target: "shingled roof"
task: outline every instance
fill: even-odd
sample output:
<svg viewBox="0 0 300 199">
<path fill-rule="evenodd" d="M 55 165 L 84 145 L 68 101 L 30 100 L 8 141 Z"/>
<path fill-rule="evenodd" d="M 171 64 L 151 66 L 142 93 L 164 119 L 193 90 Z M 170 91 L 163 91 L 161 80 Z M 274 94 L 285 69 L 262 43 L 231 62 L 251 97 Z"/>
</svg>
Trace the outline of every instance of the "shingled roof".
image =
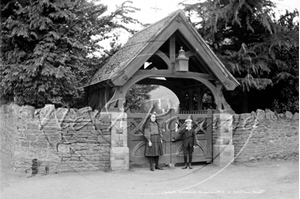
<svg viewBox="0 0 300 199">
<path fill-rule="evenodd" d="M 225 67 L 213 52 L 204 41 L 202 38 L 187 20 L 184 14 L 181 10 L 177 10 L 161 20 L 140 31 L 132 36 L 128 41 L 118 52 L 114 54 L 104 66 L 98 70 L 91 80 L 86 86 L 94 85 L 107 80 L 112 80 L 119 77 L 131 64 L 141 53 L 144 49 L 150 45 L 155 45 L 156 40 L 159 34 L 163 32 L 173 21 L 180 17 L 187 27 L 192 33 L 199 43 L 201 43 L 202 48 L 205 48 L 206 53 L 208 54 L 211 60 L 214 60 L 214 67 L 218 69 L 219 73 L 215 76 L 225 76 L 225 80 L 227 77 L 229 81 L 221 81 L 224 86 L 227 87 L 223 84 L 229 84 L 232 91 L 239 83 L 237 81 Z"/>
</svg>

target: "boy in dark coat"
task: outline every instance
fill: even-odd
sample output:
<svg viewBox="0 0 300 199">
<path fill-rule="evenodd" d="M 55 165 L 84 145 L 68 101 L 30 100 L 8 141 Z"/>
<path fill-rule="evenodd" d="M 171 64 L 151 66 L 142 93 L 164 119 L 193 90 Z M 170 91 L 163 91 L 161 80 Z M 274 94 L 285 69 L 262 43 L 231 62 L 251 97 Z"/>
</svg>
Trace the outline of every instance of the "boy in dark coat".
<svg viewBox="0 0 300 199">
<path fill-rule="evenodd" d="M 194 148 L 198 143 L 196 138 L 196 134 L 195 130 L 192 126 L 192 120 L 190 115 L 185 121 L 185 126 L 178 131 L 178 135 L 177 137 L 172 139 L 172 142 L 175 142 L 181 140 L 184 154 L 184 160 L 185 166 L 181 169 L 187 169 L 188 165 L 190 170 L 191 168 L 192 170 L 191 162 L 192 164 L 192 154 L 194 150 Z M 187 158 L 189 155 L 189 164 L 187 164 Z"/>
</svg>

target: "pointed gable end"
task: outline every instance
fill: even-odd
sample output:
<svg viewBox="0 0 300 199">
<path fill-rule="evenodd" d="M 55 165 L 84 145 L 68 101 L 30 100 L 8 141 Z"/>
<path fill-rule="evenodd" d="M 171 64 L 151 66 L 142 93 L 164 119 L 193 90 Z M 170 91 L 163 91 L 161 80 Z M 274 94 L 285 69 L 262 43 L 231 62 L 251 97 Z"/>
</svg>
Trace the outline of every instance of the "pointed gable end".
<svg viewBox="0 0 300 199">
<path fill-rule="evenodd" d="M 117 86 L 121 86 L 125 84 L 129 78 L 131 78 L 150 57 L 178 30 L 183 35 L 185 39 L 193 48 L 197 56 L 201 57 L 204 63 L 214 77 L 219 80 L 224 87 L 228 90 L 234 90 L 239 84 L 229 71 L 225 67 L 191 24 L 190 24 L 182 11 L 179 10 L 172 13 L 168 16 L 144 29 L 132 36 L 124 46 L 115 54 L 111 57 L 107 64 L 97 71 L 87 86 L 91 86 L 104 81 L 110 80 L 113 85 Z"/>
</svg>

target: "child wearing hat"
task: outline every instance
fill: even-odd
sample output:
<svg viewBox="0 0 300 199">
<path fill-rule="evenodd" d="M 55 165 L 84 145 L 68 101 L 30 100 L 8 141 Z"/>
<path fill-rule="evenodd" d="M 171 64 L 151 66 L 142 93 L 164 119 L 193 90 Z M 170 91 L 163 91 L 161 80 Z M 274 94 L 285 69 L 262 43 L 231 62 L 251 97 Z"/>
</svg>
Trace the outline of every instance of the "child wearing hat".
<svg viewBox="0 0 300 199">
<path fill-rule="evenodd" d="M 181 141 L 182 141 L 182 146 L 184 154 L 184 160 L 185 166 L 181 169 L 187 169 L 188 166 L 190 170 L 191 168 L 192 170 L 191 162 L 192 164 L 192 154 L 194 150 L 194 148 L 198 143 L 196 138 L 196 134 L 195 130 L 192 126 L 193 121 L 191 117 L 191 115 L 189 115 L 189 116 L 185 121 L 185 126 L 178 131 L 178 135 L 177 137 L 172 139 L 172 142 Z M 187 164 L 187 158 L 189 158 L 189 164 Z"/>
</svg>

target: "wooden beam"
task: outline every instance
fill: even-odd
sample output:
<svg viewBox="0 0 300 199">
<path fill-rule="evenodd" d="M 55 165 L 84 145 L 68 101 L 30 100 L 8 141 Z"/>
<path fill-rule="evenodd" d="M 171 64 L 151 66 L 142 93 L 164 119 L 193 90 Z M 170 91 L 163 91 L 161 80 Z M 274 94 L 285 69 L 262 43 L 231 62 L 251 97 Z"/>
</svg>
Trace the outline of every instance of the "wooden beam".
<svg viewBox="0 0 300 199">
<path fill-rule="evenodd" d="M 193 56 L 197 54 L 193 51 L 186 51 L 185 54 L 186 57 L 191 58 L 189 57 Z"/>
<path fill-rule="evenodd" d="M 234 90 L 239 84 L 237 81 L 212 51 L 197 32 L 189 23 L 185 17 L 181 14 L 175 17 L 167 24 L 154 36 L 149 40 L 147 45 L 141 51 L 137 52 L 139 54 L 133 58 L 122 70 L 122 72 L 116 73 L 112 79 L 113 84 L 116 86 L 122 86 L 132 77 L 142 64 L 146 61 L 177 31 L 182 34 L 185 43 L 193 48 L 188 48 L 194 50 L 197 56 L 203 57 L 205 64 L 214 74 L 222 84 L 227 90 Z"/>
<path fill-rule="evenodd" d="M 164 86 L 168 87 L 166 86 L 170 86 L 174 85 L 175 82 L 171 81 L 173 82 L 171 82 L 167 80 L 163 80 L 155 79 L 146 78 L 148 79 L 144 79 L 138 82 L 137 83 L 137 84 L 152 85 L 160 85 Z"/>
<path fill-rule="evenodd" d="M 196 88 L 200 88 L 198 87 L 202 88 L 205 87 L 205 88 L 207 87 L 203 84 L 194 84 L 196 85 L 187 86 L 179 87 L 183 89 Z"/>
<path fill-rule="evenodd" d="M 174 69 L 176 57 L 176 45 L 175 34 L 174 34 L 170 37 L 169 41 L 169 43 L 170 41 L 169 46 L 170 59 L 172 66 L 173 67 L 168 69 L 174 71 L 173 69 Z"/>
<path fill-rule="evenodd" d="M 204 78 L 208 76 L 210 76 L 209 75 L 190 72 L 177 72 L 171 73 L 170 71 L 166 70 L 149 71 L 145 70 L 140 70 L 136 72 L 136 73 L 133 77 L 129 79 L 123 87 L 124 91 L 125 94 L 131 86 L 136 83 L 146 78 L 151 77 L 165 77 L 176 78 L 189 79 L 193 79 L 202 83 L 211 91 L 216 101 L 217 106 L 218 105 L 220 104 L 220 100 L 218 96 L 218 93 L 215 86 L 208 80 L 211 78 Z"/>
<path fill-rule="evenodd" d="M 222 64 L 219 60 L 210 50 L 206 43 L 202 42 L 201 41 L 193 32 L 192 28 L 190 28 L 188 24 L 180 23 L 179 25 L 178 23 L 179 29 L 179 31 L 183 36 L 189 43 L 193 44 L 195 49 L 199 55 L 201 55 L 207 64 L 212 70 L 212 71 L 219 79 L 227 90 L 233 90 L 240 84 L 229 76 L 232 76 L 223 68 Z"/>
<path fill-rule="evenodd" d="M 191 72 L 171 72 L 168 70 L 140 70 L 136 72 L 136 75 L 142 75 L 146 77 L 162 77 L 179 78 L 189 78 L 193 77 L 198 79 L 199 78 L 207 80 L 217 80 L 210 75 L 201 73 Z"/>
<path fill-rule="evenodd" d="M 167 57 L 166 54 L 159 50 L 157 50 L 155 54 L 156 55 L 160 57 L 167 65 L 169 70 L 172 68 L 172 64 L 170 58 Z"/>
</svg>

